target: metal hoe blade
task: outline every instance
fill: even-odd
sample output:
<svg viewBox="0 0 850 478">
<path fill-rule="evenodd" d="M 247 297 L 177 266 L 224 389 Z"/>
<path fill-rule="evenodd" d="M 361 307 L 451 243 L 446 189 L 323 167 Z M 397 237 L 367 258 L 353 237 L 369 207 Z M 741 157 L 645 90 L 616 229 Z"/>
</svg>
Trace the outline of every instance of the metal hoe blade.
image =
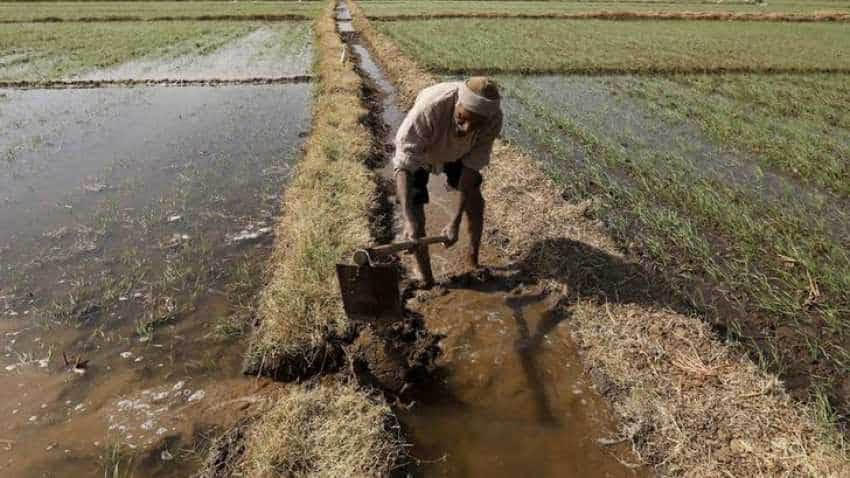
<svg viewBox="0 0 850 478">
<path fill-rule="evenodd" d="M 391 323 L 400 319 L 402 310 L 399 286 L 399 271 L 394 265 L 365 265 L 361 266 L 344 264 L 337 264 L 337 273 L 345 311 L 350 319 L 371 322 L 380 325 Z"/>
</svg>

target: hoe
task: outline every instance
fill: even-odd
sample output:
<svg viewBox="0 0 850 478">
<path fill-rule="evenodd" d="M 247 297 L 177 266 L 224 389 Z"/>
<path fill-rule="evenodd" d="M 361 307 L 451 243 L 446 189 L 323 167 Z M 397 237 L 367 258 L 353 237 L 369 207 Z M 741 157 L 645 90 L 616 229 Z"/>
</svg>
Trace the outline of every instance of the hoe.
<svg viewBox="0 0 850 478">
<path fill-rule="evenodd" d="M 434 236 L 419 239 L 360 249 L 354 252 L 352 260 L 354 264 L 337 264 L 337 272 L 345 313 L 353 320 L 360 320 L 384 324 L 398 320 L 401 316 L 401 300 L 399 286 L 399 270 L 395 264 L 379 263 L 379 260 L 401 252 L 410 251 L 416 247 L 448 242 L 445 236 Z"/>
</svg>

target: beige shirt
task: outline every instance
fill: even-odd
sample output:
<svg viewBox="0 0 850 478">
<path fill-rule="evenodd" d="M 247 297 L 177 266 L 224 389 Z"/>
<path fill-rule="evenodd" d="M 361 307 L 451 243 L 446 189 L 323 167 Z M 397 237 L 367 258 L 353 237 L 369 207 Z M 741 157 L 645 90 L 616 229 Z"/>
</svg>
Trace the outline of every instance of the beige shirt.
<svg viewBox="0 0 850 478">
<path fill-rule="evenodd" d="M 480 170 L 489 163 L 493 144 L 502 127 L 502 116 L 500 112 L 475 131 L 463 137 L 457 135 L 454 111 L 461 82 L 446 82 L 432 86 L 421 91 L 417 97 L 414 105 L 400 126 L 395 139 L 396 150 L 392 162 L 395 169 L 401 169 L 413 172 L 421 168 L 428 170 L 435 174 L 440 173 L 444 164 L 462 159 L 463 165 L 475 170 Z"/>
</svg>

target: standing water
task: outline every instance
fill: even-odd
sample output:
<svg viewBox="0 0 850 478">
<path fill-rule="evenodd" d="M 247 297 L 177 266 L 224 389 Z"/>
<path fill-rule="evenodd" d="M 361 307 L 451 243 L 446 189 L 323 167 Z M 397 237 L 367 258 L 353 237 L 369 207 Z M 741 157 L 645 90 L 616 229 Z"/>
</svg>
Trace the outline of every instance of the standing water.
<svg viewBox="0 0 850 478">
<path fill-rule="evenodd" d="M 626 455 L 623 443 L 605 446 L 616 432 L 605 404 L 584 375 L 576 348 L 563 324 L 569 312 L 557 304 L 540 287 L 513 277 L 494 275 L 469 281 L 450 279 L 462 271 L 462 248 L 467 238 L 462 236 L 457 246 L 447 250 L 437 246 L 431 249 L 435 273 L 447 285 L 442 293 L 431 293 L 426 299 L 409 301 L 407 306 L 424 315 L 429 330 L 446 335 L 442 342 L 441 378 L 428 389 L 419 392 L 409 407 L 399 407 L 397 411 L 414 446 L 412 452 L 425 476 L 455 477 L 578 476 L 597 477 L 644 476 L 646 471 L 625 464 L 614 457 Z M 402 119 L 395 90 L 366 49 L 353 35 L 347 35 L 352 51 L 358 56 L 361 71 L 383 99 L 382 114 L 390 132 L 397 128 Z M 431 178 L 430 189 L 431 201 L 426 209 L 429 235 L 438 234 L 448 219 L 457 197 L 443 186 L 443 178 Z M 501 270 L 511 268 L 497 252 L 482 245 L 482 263 Z M 347 7 L 340 5 L 338 15 L 340 32 L 351 31 Z M 385 167 L 380 174 L 392 181 L 391 168 Z"/>
<path fill-rule="evenodd" d="M 257 388 L 257 381 L 240 376 L 241 346 L 237 339 L 250 323 L 253 299 L 270 246 L 280 194 L 309 123 L 309 84 L 251 86 L 0 91 L 0 226 L 0 476 L 103 476 L 104 469 L 124 475 L 131 469 L 143 476 L 187 476 L 197 460 L 191 449 L 210 428 L 234 420 Z"/>
</svg>

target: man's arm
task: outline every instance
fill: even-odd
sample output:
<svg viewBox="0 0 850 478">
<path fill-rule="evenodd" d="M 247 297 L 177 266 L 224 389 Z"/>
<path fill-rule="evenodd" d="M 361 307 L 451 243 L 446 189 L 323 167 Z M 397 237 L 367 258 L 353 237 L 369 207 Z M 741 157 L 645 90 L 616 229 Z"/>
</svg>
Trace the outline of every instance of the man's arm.
<svg viewBox="0 0 850 478">
<path fill-rule="evenodd" d="M 473 169 L 463 166 L 458 186 L 459 197 L 455 205 L 454 212 L 451 220 L 442 233 L 449 239 L 445 246 L 450 247 L 457 242 L 462 215 L 466 212 L 469 225 L 470 238 L 473 246 L 477 251 L 483 227 L 483 197 L 480 192 L 481 174 Z"/>
<path fill-rule="evenodd" d="M 413 209 L 412 194 L 412 190 L 413 174 L 404 169 L 397 169 L 395 173 L 396 181 L 396 195 L 401 209 L 404 222 L 404 227 L 403 234 L 405 239 L 415 239 L 417 232 L 416 215 Z"/>
<path fill-rule="evenodd" d="M 423 155 L 428 146 L 433 140 L 433 125 L 430 115 L 434 113 L 426 108 L 410 112 L 400 126 L 396 136 L 396 150 L 392 161 L 395 172 L 397 199 L 401 208 L 404 221 L 404 235 L 406 239 L 414 239 L 419 232 L 419 220 L 412 199 L 414 172 L 423 167 Z"/>
</svg>

